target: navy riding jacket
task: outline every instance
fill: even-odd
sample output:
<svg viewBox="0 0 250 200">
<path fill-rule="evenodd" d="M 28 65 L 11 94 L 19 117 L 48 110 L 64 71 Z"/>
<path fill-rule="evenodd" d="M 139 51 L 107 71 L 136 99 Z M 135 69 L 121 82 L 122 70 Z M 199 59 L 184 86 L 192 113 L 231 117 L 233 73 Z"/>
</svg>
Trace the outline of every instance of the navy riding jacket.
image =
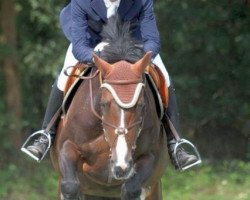
<svg viewBox="0 0 250 200">
<path fill-rule="evenodd" d="M 101 30 L 103 25 L 107 22 L 107 9 L 105 5 L 103 0 L 73 0 L 60 12 L 60 20 L 61 26 L 65 35 L 73 45 L 73 53 L 76 59 L 84 63 L 92 61 L 92 53 L 94 48 L 102 39 L 100 35 Z M 160 47 L 160 41 L 159 34 L 156 23 L 155 16 L 153 12 L 153 0 L 121 0 L 120 4 L 117 11 L 120 17 L 124 21 L 130 21 L 138 25 L 132 27 L 132 35 L 138 40 L 144 42 L 144 48 L 145 52 L 152 51 L 154 57 L 159 53 Z"/>
</svg>

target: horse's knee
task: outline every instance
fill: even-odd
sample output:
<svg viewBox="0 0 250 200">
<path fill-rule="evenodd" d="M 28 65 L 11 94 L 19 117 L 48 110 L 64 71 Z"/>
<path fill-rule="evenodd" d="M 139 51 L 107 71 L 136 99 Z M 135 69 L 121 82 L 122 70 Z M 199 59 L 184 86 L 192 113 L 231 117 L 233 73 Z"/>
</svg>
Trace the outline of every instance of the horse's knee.
<svg viewBox="0 0 250 200">
<path fill-rule="evenodd" d="M 80 182 L 78 181 L 62 181 L 61 186 L 61 192 L 65 200 L 70 199 L 74 200 L 78 200 L 79 199 L 80 191 Z"/>
<path fill-rule="evenodd" d="M 142 199 L 140 197 L 142 191 L 141 188 L 137 185 L 129 185 L 129 186 L 125 184 L 124 183 L 121 189 L 121 199 L 124 200 L 138 200 Z"/>
</svg>

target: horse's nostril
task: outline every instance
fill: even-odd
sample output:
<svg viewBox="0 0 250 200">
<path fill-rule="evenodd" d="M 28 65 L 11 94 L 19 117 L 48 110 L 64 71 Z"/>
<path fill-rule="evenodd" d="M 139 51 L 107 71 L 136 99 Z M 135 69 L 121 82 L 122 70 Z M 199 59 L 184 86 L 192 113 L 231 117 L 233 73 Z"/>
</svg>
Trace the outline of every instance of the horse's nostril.
<svg viewBox="0 0 250 200">
<path fill-rule="evenodd" d="M 116 166 L 114 169 L 115 173 L 118 178 L 123 177 L 126 175 L 127 171 L 125 168 L 125 170 L 120 167 L 121 166 Z"/>
<path fill-rule="evenodd" d="M 131 159 L 128 163 L 128 168 L 132 167 L 133 165 L 133 161 Z"/>
<path fill-rule="evenodd" d="M 113 166 L 113 172 L 116 179 L 127 179 L 132 173 L 131 174 L 132 170 L 132 162 L 130 162 L 125 165 Z"/>
</svg>

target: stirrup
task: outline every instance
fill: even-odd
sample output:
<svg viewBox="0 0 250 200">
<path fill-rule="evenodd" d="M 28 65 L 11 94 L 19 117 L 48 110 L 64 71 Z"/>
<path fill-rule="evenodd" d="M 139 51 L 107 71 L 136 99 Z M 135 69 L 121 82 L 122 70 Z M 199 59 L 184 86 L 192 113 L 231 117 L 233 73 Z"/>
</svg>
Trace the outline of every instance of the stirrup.
<svg viewBox="0 0 250 200">
<path fill-rule="evenodd" d="M 202 162 L 200 155 L 196 147 L 189 141 L 185 139 L 181 139 L 177 141 L 175 145 L 173 154 L 179 170 L 184 171 L 194 166 L 201 164 Z M 183 167 L 179 164 L 176 153 L 177 153 L 178 148 L 182 148 L 180 147 L 184 145 L 189 147 L 188 148 L 193 150 L 192 154 L 193 153 L 194 153 L 198 160 L 195 162 L 191 164 L 187 165 Z"/>
<path fill-rule="evenodd" d="M 51 146 L 51 137 L 49 133 L 45 132 L 45 130 L 40 130 L 36 132 L 29 136 L 24 143 L 21 148 L 21 152 L 22 151 L 34 159 L 38 162 L 40 162 L 44 158 Z M 47 148 L 41 158 L 38 157 L 31 153 L 27 148 L 32 142 L 33 141 L 38 138 L 42 136 L 44 136 L 48 139 L 49 143 Z"/>
</svg>

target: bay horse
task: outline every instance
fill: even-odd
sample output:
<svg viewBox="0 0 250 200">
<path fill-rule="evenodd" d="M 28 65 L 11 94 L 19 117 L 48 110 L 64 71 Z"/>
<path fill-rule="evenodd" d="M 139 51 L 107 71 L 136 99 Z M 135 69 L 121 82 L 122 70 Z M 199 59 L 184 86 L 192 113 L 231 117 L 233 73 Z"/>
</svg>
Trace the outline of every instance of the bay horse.
<svg viewBox="0 0 250 200">
<path fill-rule="evenodd" d="M 115 26 L 109 22 L 104 29 L 106 33 L 109 44 L 103 51 L 103 56 L 93 55 L 96 67 L 91 69 L 91 78 L 82 82 L 78 89 L 66 114 L 62 119 L 58 127 L 56 138 L 51 153 L 52 162 L 59 174 L 59 186 L 58 199 L 61 200 L 141 200 L 162 200 L 160 180 L 164 173 L 166 166 L 167 154 L 166 135 L 162 127 L 161 122 L 157 114 L 156 105 L 153 94 L 145 77 L 145 68 L 149 65 L 151 58 L 151 52 L 144 53 L 138 53 L 138 49 L 143 52 L 142 47 L 135 42 L 131 36 L 128 25 Z M 93 73 L 97 74 L 99 72 L 98 76 L 94 76 Z"/>
</svg>

